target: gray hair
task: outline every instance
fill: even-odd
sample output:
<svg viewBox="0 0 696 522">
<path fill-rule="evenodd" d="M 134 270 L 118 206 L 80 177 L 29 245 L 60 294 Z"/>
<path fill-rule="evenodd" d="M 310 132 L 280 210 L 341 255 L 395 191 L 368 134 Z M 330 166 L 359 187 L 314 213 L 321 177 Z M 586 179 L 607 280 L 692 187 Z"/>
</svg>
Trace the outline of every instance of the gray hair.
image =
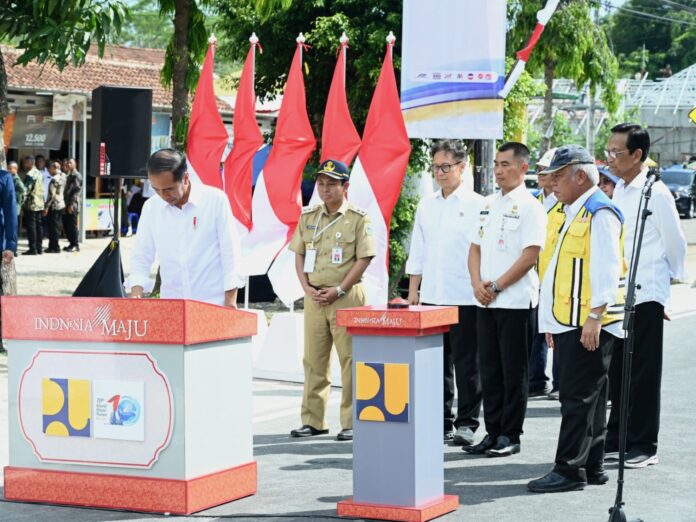
<svg viewBox="0 0 696 522">
<path fill-rule="evenodd" d="M 466 160 L 468 150 L 466 145 L 461 140 L 451 139 L 446 139 L 435 142 L 431 147 L 431 157 L 434 157 L 435 154 L 439 152 L 449 153 L 453 157 L 454 161 L 459 162 Z"/>
<path fill-rule="evenodd" d="M 592 183 L 593 185 L 597 185 L 599 182 L 599 172 L 595 164 L 577 164 L 572 166 L 572 174 L 574 177 L 579 170 L 585 172 L 588 178 Z"/>
</svg>

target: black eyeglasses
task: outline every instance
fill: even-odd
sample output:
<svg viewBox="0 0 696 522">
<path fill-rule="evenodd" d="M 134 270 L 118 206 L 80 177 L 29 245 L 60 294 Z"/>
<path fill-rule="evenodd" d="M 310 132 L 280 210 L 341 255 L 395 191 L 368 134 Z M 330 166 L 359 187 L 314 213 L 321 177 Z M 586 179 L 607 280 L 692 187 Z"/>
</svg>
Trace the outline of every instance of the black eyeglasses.
<svg viewBox="0 0 696 522">
<path fill-rule="evenodd" d="M 449 173 L 453 167 L 463 162 L 461 161 L 460 161 L 453 164 L 450 164 L 446 163 L 438 165 L 439 164 L 432 164 L 430 168 L 430 169 L 433 174 L 437 174 L 438 170 L 445 174 Z"/>
</svg>

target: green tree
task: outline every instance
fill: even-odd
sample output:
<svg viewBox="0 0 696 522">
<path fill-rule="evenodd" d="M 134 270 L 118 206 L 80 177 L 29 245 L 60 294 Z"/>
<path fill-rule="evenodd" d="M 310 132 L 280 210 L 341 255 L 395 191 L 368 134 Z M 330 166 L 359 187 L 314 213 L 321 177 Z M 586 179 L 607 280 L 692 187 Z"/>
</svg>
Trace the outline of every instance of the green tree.
<svg viewBox="0 0 696 522">
<path fill-rule="evenodd" d="M 34 0 L 30 2 L 22 0 L 10 0 L 0 4 L 0 34 L 24 52 L 18 59 L 18 65 L 26 64 L 32 61 L 55 64 L 62 71 L 67 65 L 80 66 L 86 60 L 87 52 L 93 43 L 97 44 L 99 56 L 103 56 L 106 42 L 119 32 L 128 15 L 127 7 L 121 0 L 83 0 L 79 2 L 58 2 L 54 0 Z M 7 75 L 1 51 L 0 53 L 0 166 L 5 169 L 6 161 L 2 139 L 5 118 L 9 113 L 7 98 Z"/>
<path fill-rule="evenodd" d="M 530 58 L 527 68 L 532 74 L 543 73 L 546 90 L 544 101 L 544 124 L 547 129 L 553 121 L 553 91 L 552 87 L 554 78 L 563 77 L 573 79 L 579 86 L 589 82 L 591 93 L 594 94 L 599 85 L 602 89 L 602 99 L 608 111 L 613 112 L 618 109 L 619 95 L 616 89 L 616 80 L 618 76 L 618 64 L 610 48 L 603 28 L 595 24 L 591 11 L 591 7 L 598 7 L 595 2 L 588 0 L 565 0 L 560 3 L 556 12 L 546 26 L 543 34 Z M 508 37 L 508 51 L 510 55 L 524 47 L 537 22 L 535 13 L 545 6 L 545 0 L 513 0 L 508 3 L 509 32 Z M 541 150 L 547 150 L 550 145 L 550 138 L 543 136 Z"/>
<path fill-rule="evenodd" d="M 628 0 L 621 8 L 612 12 L 604 21 L 621 66 L 621 74 L 631 76 L 647 72 L 651 78 L 664 76 L 667 64 L 675 72 L 696 63 L 696 0 L 680 0 L 676 3 L 651 0 Z"/>
<path fill-rule="evenodd" d="M 206 26 L 206 14 L 202 9 L 209 4 L 208 0 L 158 0 L 160 7 L 160 15 L 171 20 L 174 29 L 166 49 L 165 62 L 161 72 L 161 78 L 163 85 L 172 87 L 172 141 L 174 146 L 184 150 L 188 125 L 189 108 L 189 93 L 197 86 L 200 70 L 200 66 L 205 56 L 208 46 L 209 30 Z"/>
<path fill-rule="evenodd" d="M 171 17 L 161 15 L 158 0 L 137 0 L 129 6 L 131 17 L 124 25 L 120 36 L 115 39 L 115 43 L 127 46 L 160 49 L 165 49 L 170 41 L 173 30 L 173 22 Z"/>
</svg>

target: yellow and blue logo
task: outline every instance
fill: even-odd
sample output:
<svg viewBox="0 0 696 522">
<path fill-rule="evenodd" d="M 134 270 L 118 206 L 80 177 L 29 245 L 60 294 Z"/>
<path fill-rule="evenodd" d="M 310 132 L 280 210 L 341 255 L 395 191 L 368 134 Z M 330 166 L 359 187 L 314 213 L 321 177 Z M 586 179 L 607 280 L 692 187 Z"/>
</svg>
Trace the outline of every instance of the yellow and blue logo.
<svg viewBox="0 0 696 522">
<path fill-rule="evenodd" d="M 91 404 L 90 395 L 90 380 L 55 378 L 43 378 L 42 383 L 42 397 L 43 431 L 46 435 L 68 437 L 90 437 Z"/>
<path fill-rule="evenodd" d="M 356 397 L 357 419 L 363 421 L 390 422 L 409 422 L 409 364 L 356 362 Z"/>
</svg>

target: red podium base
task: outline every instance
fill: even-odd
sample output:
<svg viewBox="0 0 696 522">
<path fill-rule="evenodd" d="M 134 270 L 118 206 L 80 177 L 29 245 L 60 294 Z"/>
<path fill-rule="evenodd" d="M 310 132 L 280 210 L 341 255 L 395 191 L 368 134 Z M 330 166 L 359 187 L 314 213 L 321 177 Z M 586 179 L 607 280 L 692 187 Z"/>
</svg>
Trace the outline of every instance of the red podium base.
<svg viewBox="0 0 696 522">
<path fill-rule="evenodd" d="M 403 522 L 425 522 L 456 510 L 459 506 L 459 500 L 458 496 L 452 495 L 444 495 L 441 499 L 426 503 L 413 507 L 394 506 L 362 503 L 356 503 L 351 499 L 342 501 L 337 504 L 338 516 L 348 517 L 362 518 Z"/>
<path fill-rule="evenodd" d="M 44 470 L 8 466 L 4 468 L 4 493 L 7 500 L 82 506 L 150 512 L 178 514 L 189 514 L 255 494 L 257 490 L 257 466 L 255 461 L 244 465 L 188 480 L 180 480 Z"/>
</svg>

